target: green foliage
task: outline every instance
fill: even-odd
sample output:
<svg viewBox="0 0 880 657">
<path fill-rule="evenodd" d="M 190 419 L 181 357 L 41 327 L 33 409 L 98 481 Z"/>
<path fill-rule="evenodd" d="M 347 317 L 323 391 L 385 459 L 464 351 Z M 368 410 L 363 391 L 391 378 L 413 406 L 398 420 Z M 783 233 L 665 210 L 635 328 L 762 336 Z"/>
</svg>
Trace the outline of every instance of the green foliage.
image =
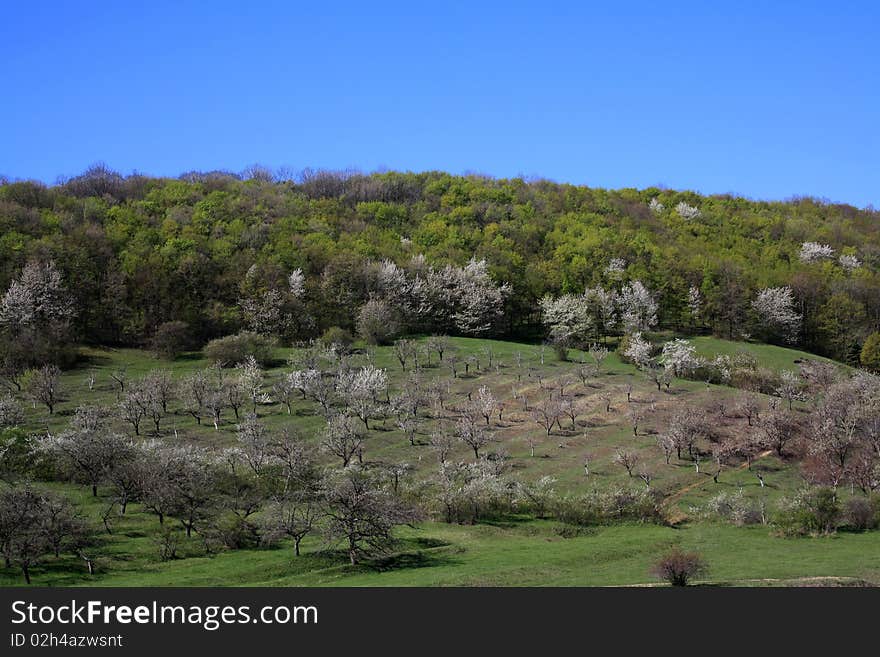
<svg viewBox="0 0 880 657">
<path fill-rule="evenodd" d="M 5 290 L 32 256 L 52 257 L 61 269 L 77 310 L 73 339 L 96 344 L 143 345 L 162 323 L 186 321 L 197 344 L 240 330 L 246 321 L 240 305 L 248 270 L 259 270 L 259 292 L 284 291 L 284 277 L 300 267 L 307 279 L 297 318 L 315 318 L 297 331 L 296 339 L 312 338 L 332 326 L 355 330 L 356 310 L 369 299 L 375 285 L 364 272 L 365 263 L 387 258 L 407 267 L 412 257 L 423 253 L 428 265 L 464 264 L 473 256 L 487 259 L 494 280 L 512 285 L 502 332 L 509 336 L 533 336 L 540 330 L 537 301 L 547 294 L 582 293 L 587 285 L 613 286 L 639 277 L 658 298 L 660 329 L 704 331 L 737 339 L 752 331 L 750 304 L 761 287 L 790 285 L 804 318 L 800 346 L 854 363 L 880 312 L 880 214 L 803 197 L 783 202 L 760 202 L 726 195 L 706 196 L 674 190 L 606 190 L 539 181 L 451 175 L 442 172 L 362 174 L 314 173 L 295 183 L 223 174 L 191 173 L 176 179 L 122 176 L 105 168 L 94 168 L 62 185 L 47 187 L 32 183 L 0 184 L 0 290 Z M 831 245 L 837 254 L 855 255 L 861 266 L 845 267 L 835 259 L 802 263 L 798 254 L 805 240 Z M 701 290 L 704 304 L 697 323 L 684 306 L 691 286 Z M 619 281 L 605 271 L 612 257 L 627 262 Z M 700 215 L 686 220 L 675 209 L 680 201 L 699 209 Z M 653 198 L 665 206 L 659 213 L 648 207 Z"/>
<path fill-rule="evenodd" d="M 245 331 L 235 335 L 228 336 L 210 341 L 205 347 L 203 351 L 206 358 L 213 363 L 220 364 L 225 367 L 231 367 L 243 362 L 249 357 L 253 357 L 258 363 L 265 365 L 272 360 L 274 344 L 271 339 L 252 332 Z"/>
<path fill-rule="evenodd" d="M 338 326 L 334 326 L 327 329 L 321 336 L 321 343 L 328 347 L 332 347 L 339 349 L 347 350 L 353 343 L 353 337 L 349 331 Z"/>
<path fill-rule="evenodd" d="M 176 358 L 190 346 L 190 339 L 189 335 L 190 331 L 189 325 L 185 322 L 177 321 L 169 321 L 158 326 L 151 341 L 151 349 L 157 356 L 168 360 L 172 360 Z"/>
<path fill-rule="evenodd" d="M 866 339 L 862 347 L 860 358 L 861 365 L 867 369 L 876 372 L 880 372 L 880 332 L 874 332 Z"/>
<path fill-rule="evenodd" d="M 829 534 L 835 531 L 841 518 L 841 509 L 837 491 L 825 487 L 820 488 L 804 490 L 791 500 L 787 500 L 783 505 L 782 511 L 777 521 L 783 533 L 790 536 L 821 534 Z"/>
</svg>

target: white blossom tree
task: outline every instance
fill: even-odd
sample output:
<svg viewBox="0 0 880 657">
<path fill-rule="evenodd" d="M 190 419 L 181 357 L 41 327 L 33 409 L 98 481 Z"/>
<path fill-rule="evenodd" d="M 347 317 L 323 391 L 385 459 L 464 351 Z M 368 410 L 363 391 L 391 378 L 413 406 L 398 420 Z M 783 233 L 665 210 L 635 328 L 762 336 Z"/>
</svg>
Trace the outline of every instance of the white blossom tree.
<svg viewBox="0 0 880 657">
<path fill-rule="evenodd" d="M 41 328 L 53 325 L 66 325 L 75 317 L 75 309 L 72 296 L 64 284 L 62 275 L 53 261 L 42 262 L 32 259 L 24 267 L 19 277 L 12 282 L 0 301 L 0 325 L 5 325 L 14 330 L 24 328 Z"/>
<path fill-rule="evenodd" d="M 687 304 L 688 312 L 692 326 L 695 326 L 701 322 L 704 305 L 704 301 L 703 296 L 699 287 L 693 285 L 689 287 L 687 299 Z"/>
<path fill-rule="evenodd" d="M 793 291 L 789 286 L 766 288 L 760 291 L 752 304 L 758 324 L 766 332 L 771 335 L 778 335 L 787 342 L 792 343 L 796 342 L 802 324 L 802 315 L 797 312 Z"/>
<path fill-rule="evenodd" d="M 675 210 L 678 215 L 685 220 L 689 220 L 701 217 L 702 213 L 698 208 L 691 206 L 682 200 L 676 206 Z"/>
<path fill-rule="evenodd" d="M 647 331 L 657 324 L 657 315 L 658 305 L 648 290 L 640 281 L 636 280 L 623 287 L 618 298 L 621 322 L 626 332 L 631 333 L 638 331 Z"/>
<path fill-rule="evenodd" d="M 649 209 L 655 214 L 661 214 L 665 208 L 664 204 L 659 201 L 657 197 L 653 197 L 650 201 L 648 205 Z"/>
<path fill-rule="evenodd" d="M 861 261 L 855 255 L 847 254 L 841 254 L 838 259 L 838 261 L 841 267 L 848 272 L 854 271 L 862 266 Z"/>
<path fill-rule="evenodd" d="M 651 343 L 644 339 L 639 331 L 629 337 L 628 345 L 623 354 L 626 358 L 640 368 L 646 367 L 651 363 L 653 348 Z"/>
<path fill-rule="evenodd" d="M 292 271 L 288 279 L 288 285 L 290 294 L 296 299 L 300 299 L 304 296 L 305 290 L 305 277 L 302 268 L 298 268 Z"/>
<path fill-rule="evenodd" d="M 584 295 L 577 295 L 568 294 L 555 298 L 546 295 L 540 302 L 543 323 L 548 327 L 551 338 L 555 341 L 565 344 L 586 339 L 593 329 L 593 321 L 587 301 Z"/>
<path fill-rule="evenodd" d="M 386 370 L 367 365 L 361 368 L 341 373 L 336 382 L 336 391 L 351 412 L 363 422 L 366 430 L 369 430 L 369 420 L 380 412 L 381 406 L 380 398 L 388 389 L 388 378 Z"/>
<path fill-rule="evenodd" d="M 672 372 L 676 378 L 684 376 L 699 365 L 699 359 L 696 354 L 696 349 L 692 343 L 683 339 L 675 339 L 664 343 L 659 360 L 660 364 L 666 369 Z"/>
<path fill-rule="evenodd" d="M 805 263 L 813 263 L 834 257 L 834 250 L 830 245 L 814 242 L 803 242 L 799 254 L 799 259 Z"/>
</svg>

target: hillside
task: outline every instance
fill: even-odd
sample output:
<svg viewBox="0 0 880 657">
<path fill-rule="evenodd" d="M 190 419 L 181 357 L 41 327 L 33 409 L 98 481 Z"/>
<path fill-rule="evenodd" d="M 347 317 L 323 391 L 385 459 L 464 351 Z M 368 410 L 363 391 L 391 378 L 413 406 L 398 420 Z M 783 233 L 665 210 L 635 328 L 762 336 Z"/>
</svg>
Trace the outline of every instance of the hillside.
<svg viewBox="0 0 880 657">
<path fill-rule="evenodd" d="M 206 559 L 201 538 L 180 536 L 176 560 L 160 560 L 156 518 L 134 501 L 123 516 L 114 511 L 109 518 L 109 532 L 98 539 L 98 576 L 87 576 L 74 556 L 33 569 L 33 578 L 41 584 L 156 585 L 312 584 L 376 585 L 645 584 L 649 561 L 667 545 L 700 550 L 713 564 L 710 581 L 751 585 L 813 577 L 842 578 L 841 582 L 877 580 L 880 562 L 872 558 L 877 534 L 842 534 L 836 539 L 784 539 L 769 525 L 734 527 L 720 517 L 704 518 L 705 505 L 722 494 L 739 495 L 775 516 L 783 499 L 793 497 L 804 485 L 797 450 L 782 457 L 763 451 L 749 467 L 741 458 L 733 457 L 714 480 L 713 442 L 703 440 L 697 445 L 701 472 L 689 456 L 667 462 L 656 441 L 681 408 L 700 409 L 713 419 L 716 443 L 756 431 L 738 409 L 746 393 L 727 386 L 675 378 L 662 392 L 633 365 L 623 362 L 612 351 L 586 385 L 575 375 L 581 360 L 590 361 L 589 353 L 571 352 L 572 363 L 555 360 L 552 350 L 538 345 L 452 337 L 443 362 L 437 357 L 421 364 L 420 378 L 450 382 L 447 410 L 424 409 L 412 444 L 391 417 L 373 420 L 364 445 L 363 462 L 368 469 L 385 463 L 410 464 L 401 480 L 402 491 L 418 491 L 437 478 L 438 459 L 429 439 L 483 385 L 495 391 L 503 414 L 489 422 L 492 439 L 483 454 L 504 456 L 504 481 L 529 483 L 551 475 L 553 489 L 560 496 L 646 490 L 646 484 L 614 460 L 621 447 L 639 456 L 638 473 L 650 472 L 649 487 L 676 528 L 630 523 L 581 527 L 489 512 L 477 526 L 423 522 L 395 532 L 400 541 L 388 556 L 359 566 L 343 566 L 344 558 L 316 537 L 304 540 L 304 556 L 292 559 L 289 547 L 211 551 Z M 124 371 L 128 387 L 158 367 L 166 368 L 177 381 L 210 365 L 196 352 L 166 364 L 141 351 L 84 348 L 78 365 L 60 377 L 61 399 L 51 417 L 36 408 L 28 408 L 25 431 L 54 433 L 65 430 L 77 406 L 115 407 L 119 384 L 111 377 Z M 199 424 L 174 401 L 156 433 L 145 423 L 142 439 L 160 438 L 175 444 L 193 444 L 213 450 L 236 445 L 238 423 L 228 409 L 216 431 L 207 420 Z M 292 426 L 328 467 L 336 460 L 319 446 L 324 421 L 312 400 L 295 399 L 289 415 L 283 403 L 259 403 L 256 416 L 273 433 Z M 702 355 L 752 353 L 777 371 L 794 371 L 809 354 L 781 347 L 698 338 L 695 342 Z M 573 427 L 566 417 L 548 434 L 523 407 L 523 396 L 534 406 L 559 387 L 568 387 L 578 409 Z M 351 356 L 351 366 L 369 362 L 388 370 L 392 397 L 413 382 L 411 371 L 403 371 L 391 347 L 377 347 Z M 97 498 L 71 484 L 45 484 L 75 498 L 95 525 L 100 526 L 113 491 L 102 485 Z M 261 385 L 268 390 L 291 369 L 285 362 L 302 355 L 300 350 L 278 349 Z M 474 461 L 469 447 L 458 443 L 447 458 L 451 461 Z M 472 366 L 452 377 L 449 362 L 472 362 Z M 644 416 L 634 437 L 631 416 L 634 408 Z M 119 418 L 111 420 L 116 431 L 132 432 Z M 797 401 L 794 414 L 809 415 L 808 405 Z M 18 584 L 17 574 L 6 570 L 5 583 Z M 761 395 L 760 405 L 766 409 L 774 398 Z M 776 558 L 784 548 L 787 559 Z M 764 476 L 763 487 L 754 473 Z"/>
<path fill-rule="evenodd" d="M 493 280 L 510 285 L 501 317 L 486 334 L 466 332 L 474 327 L 432 326 L 425 332 L 457 332 L 485 337 L 534 336 L 542 332 L 537 302 L 544 297 L 637 280 L 645 284 L 658 302 L 658 327 L 696 334 L 710 332 L 737 339 L 747 334 L 774 342 L 782 339 L 750 305 L 760 289 L 790 286 L 802 325 L 793 340 L 809 351 L 856 363 L 865 338 L 880 327 L 880 214 L 807 197 L 772 203 L 655 188 L 610 190 L 532 180 L 453 176 L 442 172 L 361 174 L 307 171 L 294 180 L 257 168 L 241 174 L 192 172 L 176 179 L 127 176 L 97 166 L 53 188 L 25 181 L 0 183 L 0 289 L 5 290 L 30 259 L 54 260 L 74 297 L 73 340 L 100 345 L 143 346 L 164 322 L 186 321 L 194 347 L 255 323 L 250 310 L 263 299 L 285 304 L 295 322 L 270 327 L 284 341 L 309 339 L 336 325 L 355 332 L 358 306 L 382 292 L 376 281 L 376 264 L 388 258 L 412 275 L 425 275 L 425 267 L 463 266 L 472 258 L 486 261 Z M 289 299 L 288 277 L 297 270 L 303 275 L 301 296 Z M 692 287 L 702 296 L 702 310 L 695 316 L 688 301 Z"/>
</svg>

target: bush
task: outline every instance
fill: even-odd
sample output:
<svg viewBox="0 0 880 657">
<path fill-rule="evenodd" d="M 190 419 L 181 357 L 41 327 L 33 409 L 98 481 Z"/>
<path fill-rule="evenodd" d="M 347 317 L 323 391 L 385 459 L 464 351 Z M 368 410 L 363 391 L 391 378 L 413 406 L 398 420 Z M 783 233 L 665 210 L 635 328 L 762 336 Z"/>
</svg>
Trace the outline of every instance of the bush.
<svg viewBox="0 0 880 657">
<path fill-rule="evenodd" d="M 850 528 L 861 531 L 876 528 L 880 522 L 880 498 L 869 499 L 864 497 L 854 497 L 849 500 L 846 505 L 845 514 L 846 523 Z"/>
<path fill-rule="evenodd" d="M 651 491 L 641 490 L 634 491 L 625 489 L 606 491 L 593 491 L 581 496 L 566 496 L 555 499 L 549 512 L 554 518 L 566 524 L 584 526 L 608 524 L 621 521 L 662 523 L 664 519 L 658 498 Z"/>
<path fill-rule="evenodd" d="M 189 324 L 182 321 L 169 321 L 158 326 L 151 340 L 150 346 L 151 350 L 157 357 L 172 360 L 176 358 L 190 346 Z"/>
<path fill-rule="evenodd" d="M 349 331 L 337 326 L 334 326 L 327 329 L 322 335 L 320 339 L 321 343 L 328 348 L 332 348 L 338 351 L 348 351 L 353 343 L 353 337 Z"/>
<path fill-rule="evenodd" d="M 782 513 L 777 521 L 784 535 L 793 536 L 816 534 L 829 534 L 835 531 L 841 516 L 841 512 L 836 492 L 829 488 L 825 487 L 812 490 L 801 491 L 794 499 L 782 501 Z"/>
<path fill-rule="evenodd" d="M 874 332 L 868 336 L 863 345 L 860 356 L 861 365 L 867 369 L 876 372 L 880 372 L 880 332 Z"/>
<path fill-rule="evenodd" d="M 242 332 L 237 334 L 213 340 L 204 348 L 204 356 L 211 361 L 220 364 L 225 367 L 230 367 L 245 361 L 248 357 L 252 357 L 263 366 L 271 361 L 274 344 L 271 339 L 252 332 Z"/>
<path fill-rule="evenodd" d="M 371 299 L 360 308 L 357 319 L 357 327 L 358 333 L 363 340 L 369 344 L 374 345 L 388 344 L 396 335 L 400 328 L 393 312 L 387 303 L 378 299 Z"/>
<path fill-rule="evenodd" d="M 15 399 L 10 395 L 5 397 L 0 397 L 0 429 L 8 427 L 14 427 L 20 425 L 24 420 L 24 413 L 21 407 Z"/>
<path fill-rule="evenodd" d="M 691 579 L 706 574 L 708 570 L 706 564 L 700 555 L 694 552 L 685 552 L 676 547 L 659 559 L 651 569 L 651 574 L 667 582 L 673 586 L 686 586 Z"/>
<path fill-rule="evenodd" d="M 567 341 L 557 339 L 552 342 L 552 346 L 554 350 L 557 360 L 564 362 L 568 362 L 570 358 L 569 353 L 569 345 Z"/>
</svg>

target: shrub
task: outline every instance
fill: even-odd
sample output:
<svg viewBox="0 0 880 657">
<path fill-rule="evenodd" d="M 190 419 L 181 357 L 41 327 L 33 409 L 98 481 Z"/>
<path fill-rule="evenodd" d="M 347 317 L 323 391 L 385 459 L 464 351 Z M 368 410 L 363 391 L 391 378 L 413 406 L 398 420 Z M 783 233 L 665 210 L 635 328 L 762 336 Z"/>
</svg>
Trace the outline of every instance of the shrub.
<svg viewBox="0 0 880 657">
<path fill-rule="evenodd" d="M 151 340 L 150 346 L 151 350 L 157 357 L 172 360 L 177 357 L 190 346 L 189 327 L 188 323 L 181 321 L 169 321 L 158 326 Z"/>
<path fill-rule="evenodd" d="M 875 372 L 880 372 L 880 332 L 874 332 L 868 336 L 863 345 L 860 356 L 861 365 L 866 368 Z"/>
<path fill-rule="evenodd" d="M 554 518 L 566 524 L 583 526 L 607 524 L 622 521 L 662 523 L 664 519 L 659 501 L 652 491 L 640 490 L 617 489 L 606 491 L 593 491 L 581 496 L 566 496 L 555 499 L 551 506 L 550 513 Z"/>
<path fill-rule="evenodd" d="M 831 488 L 824 487 L 819 489 L 801 491 L 796 497 L 790 500 L 784 500 L 781 504 L 782 512 L 777 520 L 783 534 L 793 536 L 815 534 L 828 534 L 834 532 L 841 515 L 839 503 L 836 493 Z"/>
<path fill-rule="evenodd" d="M 847 503 L 845 511 L 845 517 L 847 525 L 853 529 L 861 531 L 876 528 L 880 522 L 880 498 L 869 499 L 864 497 L 855 497 L 850 499 Z"/>
<path fill-rule="evenodd" d="M 0 429 L 7 427 L 14 427 L 20 425 L 24 420 L 24 414 L 22 408 L 12 396 L 0 397 Z"/>
<path fill-rule="evenodd" d="M 702 515 L 708 519 L 720 519 L 728 521 L 736 525 L 745 525 L 760 524 L 764 522 L 765 517 L 762 506 L 752 500 L 745 497 L 743 491 L 740 490 L 734 493 L 722 492 L 708 500 L 704 509 L 700 510 Z"/>
<path fill-rule="evenodd" d="M 245 361 L 249 357 L 253 357 L 259 364 L 266 365 L 271 361 L 274 344 L 271 339 L 252 332 L 242 332 L 237 334 L 213 340 L 203 349 L 205 357 L 215 363 L 230 367 Z"/>
<path fill-rule="evenodd" d="M 569 344 L 566 340 L 557 339 L 552 342 L 552 344 L 557 360 L 564 362 L 568 362 L 570 358 L 569 355 Z"/>
<path fill-rule="evenodd" d="M 686 586 L 694 578 L 705 574 L 708 570 L 705 562 L 698 553 L 681 551 L 679 548 L 675 548 L 661 557 L 651 568 L 651 574 L 667 582 L 673 586 Z"/>
<path fill-rule="evenodd" d="M 357 327 L 358 333 L 363 340 L 369 344 L 375 345 L 388 344 L 395 336 L 400 328 L 393 312 L 387 303 L 378 299 L 371 299 L 360 308 L 357 319 Z"/>
<path fill-rule="evenodd" d="M 320 340 L 323 345 L 334 349 L 338 351 L 347 351 L 351 346 L 353 342 L 353 338 L 350 332 L 338 326 L 334 326 L 327 329 L 322 335 Z"/>
</svg>

